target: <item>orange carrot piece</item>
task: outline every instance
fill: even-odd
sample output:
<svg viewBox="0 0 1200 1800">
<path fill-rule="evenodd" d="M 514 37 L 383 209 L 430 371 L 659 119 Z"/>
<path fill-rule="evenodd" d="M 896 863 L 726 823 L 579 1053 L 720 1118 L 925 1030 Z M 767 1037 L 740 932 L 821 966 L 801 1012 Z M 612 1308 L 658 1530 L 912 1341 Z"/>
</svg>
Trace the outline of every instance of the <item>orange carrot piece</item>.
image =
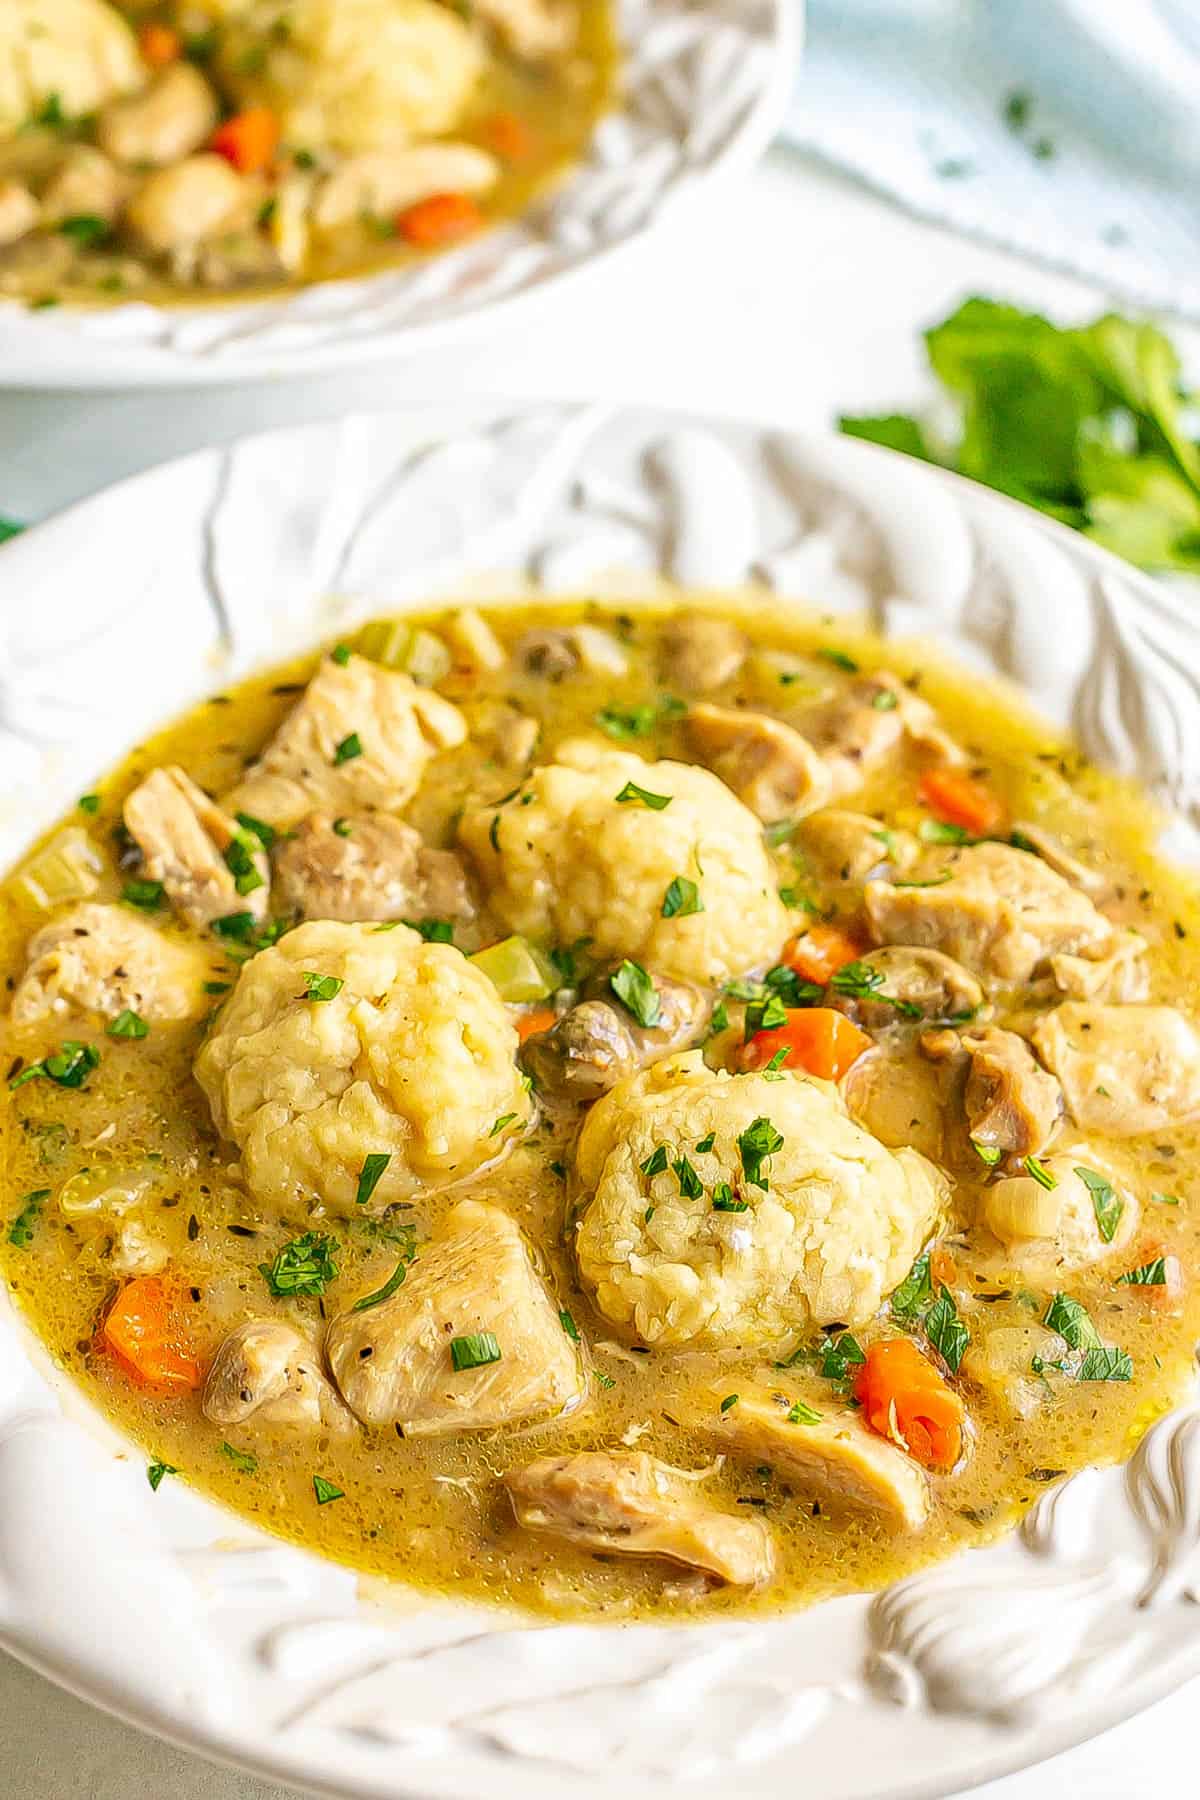
<svg viewBox="0 0 1200 1800">
<path fill-rule="evenodd" d="M 982 784 L 960 770 L 948 768 L 934 768 L 923 774 L 919 786 L 919 798 L 938 819 L 945 823 L 959 826 L 976 836 L 982 836 L 995 831 L 1004 816 L 1004 809 L 995 795 Z"/>
<path fill-rule="evenodd" d="M 143 1276 L 124 1283 L 103 1321 L 102 1340 L 126 1371 L 141 1384 L 167 1392 L 188 1392 L 201 1386 L 204 1372 L 191 1334 L 179 1283 L 157 1276 Z"/>
<path fill-rule="evenodd" d="M 854 1392 L 869 1428 L 901 1447 L 925 1467 L 950 1470 L 961 1456 L 966 1407 L 958 1396 L 934 1365 L 908 1338 L 894 1338 L 872 1344 L 854 1378 Z"/>
<path fill-rule="evenodd" d="M 873 1040 L 841 1012 L 830 1008 L 805 1008 L 791 1012 L 786 1024 L 759 1030 L 743 1047 L 741 1059 L 743 1068 L 749 1070 L 764 1069 L 781 1051 L 785 1053 L 779 1067 L 802 1069 L 811 1075 L 830 1080 L 840 1079 L 863 1052 L 872 1046 Z"/>
<path fill-rule="evenodd" d="M 558 1015 L 552 1007 L 537 1007 L 520 1015 L 515 1022 L 519 1040 L 523 1042 L 532 1035 L 550 1030 L 557 1023 Z"/>
<path fill-rule="evenodd" d="M 482 134 L 487 147 L 503 160 L 510 163 L 517 163 L 527 160 L 534 150 L 535 139 L 531 127 L 517 113 L 501 112 L 492 116 L 484 125 Z"/>
<path fill-rule="evenodd" d="M 825 986 L 838 970 L 859 958 L 863 949 L 850 935 L 833 925 L 817 924 L 792 940 L 784 950 L 783 961 L 804 979 Z"/>
<path fill-rule="evenodd" d="M 435 248 L 453 243 L 476 232 L 484 224 L 484 217 L 478 205 L 469 195 L 461 193 L 444 193 L 431 196 L 400 212 L 394 221 L 397 233 L 418 248 Z"/>
<path fill-rule="evenodd" d="M 276 115 L 267 107 L 254 107 L 233 116 L 218 127 L 210 140 L 210 149 L 225 157 L 240 173 L 260 173 L 271 164 L 279 143 L 280 129 Z"/>
<path fill-rule="evenodd" d="M 935 1245 L 930 1249 L 929 1262 L 929 1271 L 931 1283 L 936 1291 L 943 1287 L 952 1287 L 957 1277 L 957 1269 L 951 1253 L 942 1245 Z"/>
<path fill-rule="evenodd" d="M 158 69 L 165 67 L 179 58 L 182 50 L 182 43 L 179 33 L 167 25 L 153 21 L 143 24 L 138 33 L 139 51 L 144 62 L 151 68 Z"/>
</svg>

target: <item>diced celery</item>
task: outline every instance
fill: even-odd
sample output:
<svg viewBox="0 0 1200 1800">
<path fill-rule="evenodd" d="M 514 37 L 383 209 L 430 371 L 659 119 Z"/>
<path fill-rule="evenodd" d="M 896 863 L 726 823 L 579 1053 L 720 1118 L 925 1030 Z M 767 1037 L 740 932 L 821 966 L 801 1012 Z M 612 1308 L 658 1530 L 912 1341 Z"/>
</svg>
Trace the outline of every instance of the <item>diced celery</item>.
<svg viewBox="0 0 1200 1800">
<path fill-rule="evenodd" d="M 373 620 L 361 628 L 353 646 L 361 655 L 384 666 L 405 672 L 419 685 L 432 686 L 449 672 L 452 665 L 452 656 L 444 641 L 437 635 L 420 627 L 414 629 L 404 618 Z"/>
<path fill-rule="evenodd" d="M 103 857 L 83 828 L 72 826 L 58 833 L 24 865 L 17 875 L 17 883 L 40 908 L 47 909 L 72 901 L 84 899 L 96 891 L 103 868 Z"/>
<path fill-rule="evenodd" d="M 449 672 L 452 665 L 451 653 L 442 638 L 423 629 L 418 629 L 413 632 L 402 666 L 415 682 L 424 686 L 433 686 Z"/>
<path fill-rule="evenodd" d="M 514 935 L 472 955 L 469 960 L 492 981 L 503 1001 L 514 1004 L 536 1001 L 549 997 L 559 986 L 558 974 L 552 962 L 545 954 L 523 937 Z"/>
</svg>

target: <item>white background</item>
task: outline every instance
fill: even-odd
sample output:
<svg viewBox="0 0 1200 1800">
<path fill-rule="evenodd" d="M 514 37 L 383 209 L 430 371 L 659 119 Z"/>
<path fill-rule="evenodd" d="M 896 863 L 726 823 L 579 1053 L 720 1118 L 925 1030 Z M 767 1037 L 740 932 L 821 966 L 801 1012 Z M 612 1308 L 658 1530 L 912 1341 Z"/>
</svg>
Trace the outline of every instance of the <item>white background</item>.
<svg viewBox="0 0 1200 1800">
<path fill-rule="evenodd" d="M 923 225 L 782 150 L 745 182 L 712 198 L 709 210 L 596 273 L 499 336 L 421 358 L 420 363 L 342 372 L 307 383 L 140 395 L 0 394 L 0 514 L 30 522 L 123 475 L 216 439 L 299 420 L 473 393 L 542 398 L 591 397 L 733 414 L 809 428 L 830 422 L 839 411 L 884 411 L 908 405 L 927 391 L 919 333 L 971 292 L 1004 298 L 1066 317 L 1093 315 L 1108 304 L 1098 291 Z M 0 1657 L 3 1800 L 273 1800 L 279 1788 L 205 1765 L 105 1718 Z M 1041 1769 L 976 1790 L 980 1800 L 1126 1800 L 1195 1793 L 1198 1683 L 1167 1703 Z M 1194 376 L 1200 368 L 1200 332 L 1175 332 Z"/>
</svg>

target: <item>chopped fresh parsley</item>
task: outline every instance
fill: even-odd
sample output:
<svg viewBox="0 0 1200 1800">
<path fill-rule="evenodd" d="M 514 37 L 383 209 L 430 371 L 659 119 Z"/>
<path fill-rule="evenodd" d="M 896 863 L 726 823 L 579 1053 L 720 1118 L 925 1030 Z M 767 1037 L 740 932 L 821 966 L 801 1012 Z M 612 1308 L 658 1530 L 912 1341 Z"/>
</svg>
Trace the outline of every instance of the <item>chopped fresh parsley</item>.
<svg viewBox="0 0 1200 1800">
<path fill-rule="evenodd" d="M 1107 1244 L 1112 1242 L 1124 1210 L 1124 1203 L 1109 1180 L 1098 1172 L 1086 1166 L 1076 1166 L 1074 1172 L 1084 1183 L 1090 1193 L 1098 1230 L 1102 1241 Z"/>
<path fill-rule="evenodd" d="M 845 1382 L 849 1377 L 850 1368 L 865 1364 L 865 1355 L 857 1340 L 848 1332 L 835 1339 L 826 1337 L 820 1348 L 820 1372 L 822 1376 L 836 1383 Z"/>
<path fill-rule="evenodd" d="M 259 1264 L 259 1270 L 274 1297 L 308 1296 L 322 1296 L 328 1283 L 336 1279 L 339 1271 L 333 1255 L 339 1246 L 334 1238 L 309 1232 L 290 1241 L 278 1252 L 273 1262 Z"/>
<path fill-rule="evenodd" d="M 501 1361 L 502 1353 L 498 1341 L 492 1332 L 485 1331 L 452 1338 L 450 1342 L 451 1361 L 455 1371 L 460 1372 L 489 1365 Z"/>
<path fill-rule="evenodd" d="M 598 1370 L 594 1370 L 594 1379 L 601 1388 L 605 1390 L 610 1390 L 616 1386 L 614 1378 L 602 1371 Z"/>
<path fill-rule="evenodd" d="M 278 835 L 275 829 L 264 821 L 252 815 L 239 811 L 234 815 L 237 822 L 246 832 L 257 838 L 264 849 L 272 849 Z"/>
<path fill-rule="evenodd" d="M 844 652 L 835 648 L 822 646 L 816 651 L 817 656 L 838 668 L 848 673 L 858 673 L 860 666 L 857 661 Z"/>
<path fill-rule="evenodd" d="M 729 1025 L 728 1009 L 725 1001 L 721 999 L 714 1008 L 710 1019 L 708 1037 L 717 1035 L 727 1029 Z"/>
<path fill-rule="evenodd" d="M 229 982 L 213 980 L 203 982 L 203 991 L 210 995 L 220 995 L 228 992 L 231 986 Z"/>
<path fill-rule="evenodd" d="M 928 1252 L 917 1257 L 904 1281 L 895 1289 L 890 1298 L 889 1308 L 892 1317 L 901 1323 L 910 1323 L 919 1319 L 932 1301 L 933 1297 Z"/>
<path fill-rule="evenodd" d="M 1152 1191 L 1151 1196 L 1151 1200 L 1156 1203 L 1174 1206 L 1180 1205 L 1179 1197 L 1174 1195 L 1159 1191 Z"/>
<path fill-rule="evenodd" d="M 1023 1166 L 1027 1173 L 1042 1187 L 1048 1191 L 1054 1190 L 1058 1184 L 1057 1179 L 1034 1154 L 1029 1154 L 1023 1158 Z"/>
<path fill-rule="evenodd" d="M 777 1050 L 762 1070 L 763 1078 L 772 1081 L 783 1079 L 782 1070 L 787 1061 L 790 1051 L 786 1046 Z"/>
<path fill-rule="evenodd" d="M 9 1088 L 15 1089 L 36 1078 L 43 1077 L 64 1088 L 79 1089 L 84 1087 L 88 1076 L 100 1063 L 100 1052 L 93 1044 L 72 1040 L 64 1040 L 58 1051 L 29 1066 L 10 1079 Z"/>
<path fill-rule="evenodd" d="M 1160 1256 L 1115 1278 L 1114 1285 L 1145 1286 L 1167 1286 L 1167 1279 L 1165 1258 Z"/>
<path fill-rule="evenodd" d="M 923 819 L 918 826 L 918 836 L 926 843 L 942 845 L 962 845 L 972 842 L 971 834 L 961 825 L 934 819 Z"/>
<path fill-rule="evenodd" d="M 391 1153 L 369 1153 L 365 1158 L 359 1173 L 355 1201 L 356 1205 L 363 1206 L 370 1201 L 381 1178 L 391 1161 Z"/>
<path fill-rule="evenodd" d="M 627 741 L 648 736 L 663 722 L 682 716 L 687 710 L 685 703 L 671 695 L 662 695 L 657 702 L 646 702 L 629 706 L 610 705 L 599 710 L 594 716 L 594 721 L 599 728 L 616 741 Z"/>
<path fill-rule="evenodd" d="M 973 1149 L 981 1161 L 989 1168 L 997 1167 L 1002 1158 L 1003 1152 L 999 1147 L 983 1144 L 971 1137 L 970 1141 Z"/>
<path fill-rule="evenodd" d="M 763 1171 L 763 1164 L 783 1146 L 784 1139 L 768 1118 L 759 1115 L 738 1137 L 736 1141 L 745 1177 L 750 1184 L 766 1191 L 770 1183 Z"/>
<path fill-rule="evenodd" d="M 638 803 L 653 811 L 663 811 L 671 802 L 672 796 L 653 793 L 639 786 L 631 781 L 627 781 L 623 787 L 615 796 L 616 803 L 621 804 Z"/>
<path fill-rule="evenodd" d="M 351 657 L 352 652 L 349 646 L 343 643 L 338 643 L 331 652 L 331 660 L 336 664 L 343 667 L 347 665 Z"/>
<path fill-rule="evenodd" d="M 681 1154 L 671 1165 L 678 1182 L 680 1194 L 683 1198 L 697 1199 L 703 1195 L 703 1187 L 695 1168 L 686 1154 Z"/>
<path fill-rule="evenodd" d="M 334 820 L 331 828 L 334 834 L 344 839 L 350 837 L 354 831 L 350 820 L 344 817 L 339 817 Z"/>
<path fill-rule="evenodd" d="M 580 1332 L 571 1312 L 563 1308 L 559 1313 L 560 1322 L 565 1333 L 571 1341 L 577 1344 L 580 1342 Z"/>
<path fill-rule="evenodd" d="M 747 1006 L 744 1021 L 744 1041 L 749 1042 L 759 1031 L 776 1029 L 786 1024 L 788 1009 L 782 997 L 776 992 L 770 992 L 763 999 L 750 1002 Z"/>
<path fill-rule="evenodd" d="M 212 928 L 218 936 L 228 941 L 239 942 L 246 942 L 254 935 L 255 923 L 253 914 L 248 911 L 241 911 L 221 916 L 212 921 Z"/>
<path fill-rule="evenodd" d="M 370 1308 L 385 1301 L 393 1295 L 403 1283 L 406 1277 L 408 1264 L 413 1260 L 411 1254 L 401 1258 L 392 1274 L 380 1288 L 356 1301 L 349 1310 L 359 1312 Z"/>
<path fill-rule="evenodd" d="M 715 1141 L 715 1132 L 711 1131 L 701 1139 L 696 1141 L 694 1148 L 698 1154 L 706 1154 L 712 1151 Z"/>
<path fill-rule="evenodd" d="M 156 1493 L 165 1476 L 179 1473 L 177 1468 L 161 1460 L 155 1460 L 148 1465 L 146 1472 L 148 1483 Z"/>
<path fill-rule="evenodd" d="M 1086 1350 L 1102 1348 L 1102 1341 L 1087 1311 L 1080 1302 L 1060 1292 L 1053 1296 L 1043 1321 L 1046 1327 L 1061 1336 L 1071 1349 Z"/>
<path fill-rule="evenodd" d="M 336 747 L 333 760 L 334 766 L 340 766 L 363 755 L 363 746 L 358 732 L 352 732 L 343 738 Z"/>
<path fill-rule="evenodd" d="M 687 877 L 675 876 L 666 889 L 661 907 L 661 916 L 665 918 L 692 916 L 706 910 L 697 884 Z"/>
<path fill-rule="evenodd" d="M 312 1485 L 317 1505 L 324 1505 L 344 1497 L 344 1491 L 335 1484 L 319 1474 L 314 1474 L 312 1478 Z"/>
<path fill-rule="evenodd" d="M 898 705 L 898 697 L 894 691 L 884 687 L 875 693 L 871 702 L 873 709 L 884 712 L 896 710 Z"/>
<path fill-rule="evenodd" d="M 157 911 L 162 905 L 164 897 L 164 887 L 162 881 L 142 879 L 131 879 L 123 885 L 120 898 L 124 903 L 146 911 Z"/>
<path fill-rule="evenodd" d="M 883 986 L 885 978 L 883 972 L 860 960 L 844 964 L 832 976 L 828 985 L 835 993 L 856 998 L 864 998 L 875 994 Z"/>
<path fill-rule="evenodd" d="M 114 1038 L 143 1039 L 149 1034 L 149 1026 L 133 1009 L 124 1009 L 106 1024 L 106 1034 Z"/>
<path fill-rule="evenodd" d="M 19 1248 L 26 1248 L 32 1240 L 35 1228 L 45 1202 L 50 1197 L 51 1189 L 30 1191 L 23 1196 L 20 1208 L 7 1233 L 8 1242 Z"/>
<path fill-rule="evenodd" d="M 488 1134 L 489 1138 L 495 1137 L 519 1116 L 514 1112 L 509 1112 L 497 1117 Z"/>
<path fill-rule="evenodd" d="M 244 896 L 265 886 L 265 879 L 255 862 L 257 846 L 250 841 L 251 834 L 241 829 L 231 839 L 224 852 L 224 861 L 235 878 L 235 887 L 238 894 Z"/>
<path fill-rule="evenodd" d="M 736 1196 L 732 1187 L 729 1183 L 722 1181 L 715 1184 L 712 1193 L 712 1209 L 719 1212 L 738 1213 L 749 1210 L 749 1201 Z"/>
<path fill-rule="evenodd" d="M 766 824 L 763 830 L 763 836 L 767 845 L 772 848 L 777 847 L 788 840 L 793 834 L 796 828 L 797 821 L 793 818 L 785 818 Z"/>
<path fill-rule="evenodd" d="M 723 1414 L 728 1412 L 738 1401 L 740 1397 L 736 1394 L 728 1394 L 720 1401 L 719 1411 Z"/>
<path fill-rule="evenodd" d="M 643 967 L 626 958 L 609 978 L 609 987 L 642 1027 L 651 1028 L 659 1023 L 661 1016 L 661 1006 L 658 993 L 651 978 Z"/>
<path fill-rule="evenodd" d="M 814 1425 L 820 1423 L 822 1416 L 819 1410 L 802 1400 L 796 1400 L 787 1413 L 788 1423 Z"/>
<path fill-rule="evenodd" d="M 1105 1381 L 1131 1381 L 1133 1376 L 1133 1363 L 1128 1353 L 1120 1348 L 1109 1346 L 1101 1346 L 1088 1349 L 1080 1365 L 1077 1377 L 1080 1382 Z"/>
<path fill-rule="evenodd" d="M 970 1341 L 969 1330 L 959 1317 L 954 1299 L 949 1290 L 943 1285 L 924 1317 L 924 1331 L 929 1341 L 940 1354 L 952 1372 L 957 1372 Z"/>
<path fill-rule="evenodd" d="M 257 1457 L 249 1453 L 240 1450 L 224 1440 L 220 1447 L 221 1453 L 227 1457 L 239 1472 L 250 1475 L 256 1474 L 259 1466 Z"/>
<path fill-rule="evenodd" d="M 100 811 L 101 801 L 98 793 L 89 793 L 81 796 L 77 802 L 79 809 L 92 816 L 96 815 Z"/>
<path fill-rule="evenodd" d="M 453 923 L 450 919 L 428 917 L 418 920 L 406 918 L 403 922 L 408 928 L 417 931 L 425 942 L 453 944 Z"/>
<path fill-rule="evenodd" d="M 666 1171 L 668 1166 L 669 1157 L 667 1148 L 663 1145 L 659 1145 L 652 1152 L 640 1165 L 641 1171 L 648 1179 Z"/>
<path fill-rule="evenodd" d="M 325 975 L 312 971 L 304 971 L 301 976 L 305 983 L 305 990 L 298 998 L 315 1003 L 329 1002 L 334 999 L 344 986 L 344 982 L 341 978 Z"/>
</svg>

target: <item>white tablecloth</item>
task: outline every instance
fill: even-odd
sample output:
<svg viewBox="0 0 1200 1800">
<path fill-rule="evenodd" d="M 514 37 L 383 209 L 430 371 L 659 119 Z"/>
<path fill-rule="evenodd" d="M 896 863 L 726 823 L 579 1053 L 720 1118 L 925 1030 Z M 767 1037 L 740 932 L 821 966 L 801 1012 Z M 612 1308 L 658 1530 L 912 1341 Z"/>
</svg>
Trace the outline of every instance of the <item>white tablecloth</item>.
<svg viewBox="0 0 1200 1800">
<path fill-rule="evenodd" d="M 714 201 L 710 228 L 671 233 L 572 290 L 568 304 L 494 339 L 424 358 L 419 365 L 340 374 L 308 384 L 148 396 L 0 394 L 0 514 L 32 521 L 122 475 L 218 438 L 308 418 L 464 393 L 560 398 L 599 392 L 610 398 L 761 417 L 815 428 L 840 411 L 882 411 L 920 397 L 924 382 L 918 331 L 970 293 L 993 295 L 1067 315 L 1087 316 L 1107 304 L 1104 293 L 917 222 L 788 153 L 779 152 L 738 190 Z M 269 1800 L 281 1792 L 273 1785 L 212 1768 L 101 1716 L 0 1656 L 4 1800 Z M 1197 1684 L 1138 1719 L 1038 1770 L 976 1790 L 980 1800 L 1123 1800 L 1194 1791 Z M 1200 332 L 1179 332 L 1194 382 L 1200 365 Z"/>
</svg>

